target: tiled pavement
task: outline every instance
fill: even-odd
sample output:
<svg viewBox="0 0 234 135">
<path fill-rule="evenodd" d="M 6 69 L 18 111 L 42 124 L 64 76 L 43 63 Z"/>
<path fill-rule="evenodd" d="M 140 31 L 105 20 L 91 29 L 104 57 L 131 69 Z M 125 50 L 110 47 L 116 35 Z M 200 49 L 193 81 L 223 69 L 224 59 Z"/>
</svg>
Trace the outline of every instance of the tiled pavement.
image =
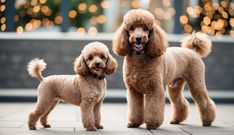
<svg viewBox="0 0 234 135">
<path fill-rule="evenodd" d="M 199 118 L 196 108 L 193 104 L 191 105 L 189 118 L 180 125 L 173 125 L 169 124 L 170 119 L 171 109 L 169 104 L 166 105 L 165 114 L 165 120 L 163 124 L 159 129 L 155 130 L 146 130 L 144 124 L 140 128 L 134 129 L 130 129 L 126 127 L 127 121 L 127 105 L 123 103 L 119 104 L 104 103 L 102 107 L 102 121 L 104 129 L 93 132 L 85 131 L 81 123 L 79 107 L 72 105 L 63 103 L 58 105 L 52 112 L 49 117 L 49 122 L 52 127 L 48 129 L 43 128 L 38 122 L 37 127 L 37 131 L 32 131 L 28 130 L 27 125 L 27 121 L 28 113 L 33 110 L 35 103 L 0 103 L 0 135 L 65 135 L 73 134 L 80 135 L 120 135 L 171 135 L 204 135 L 202 134 L 211 135 L 234 135 L 234 104 L 217 104 L 217 118 L 214 123 L 212 127 L 202 127 Z"/>
</svg>

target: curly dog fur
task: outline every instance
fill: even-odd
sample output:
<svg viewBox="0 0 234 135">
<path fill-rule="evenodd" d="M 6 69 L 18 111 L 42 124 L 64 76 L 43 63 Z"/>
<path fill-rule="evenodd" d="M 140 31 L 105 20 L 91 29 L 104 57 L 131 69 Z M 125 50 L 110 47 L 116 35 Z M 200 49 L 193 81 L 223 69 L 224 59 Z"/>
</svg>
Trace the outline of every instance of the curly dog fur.
<svg viewBox="0 0 234 135">
<path fill-rule="evenodd" d="M 52 109 L 56 106 L 59 100 L 63 100 L 72 104 L 80 106 L 81 110 L 81 116 L 84 128 L 85 128 L 89 131 L 94 131 L 97 129 L 102 129 L 103 127 L 101 124 L 101 114 L 100 110 L 102 103 L 104 99 L 106 88 L 106 82 L 105 75 L 109 75 L 115 72 L 117 68 L 117 62 L 110 54 L 108 48 L 103 44 L 98 42 L 94 42 L 85 46 L 81 54 L 75 61 L 74 65 L 74 69 L 77 74 L 75 75 L 52 75 L 44 78 L 41 73 L 46 67 L 46 63 L 42 60 L 38 59 L 35 59 L 29 62 L 28 69 L 29 74 L 33 77 L 37 78 L 40 82 L 38 89 L 38 100 L 34 111 L 30 113 L 29 117 L 28 122 L 29 129 L 36 130 L 36 123 L 40 117 L 41 124 L 46 128 L 49 128 L 50 126 L 47 122 L 47 118 Z"/>
<path fill-rule="evenodd" d="M 209 98 L 205 82 L 205 66 L 201 58 L 206 56 L 210 53 L 211 47 L 211 42 L 205 34 L 201 33 L 194 33 L 184 38 L 182 42 L 182 47 L 171 47 L 167 48 L 168 44 L 164 36 L 164 32 L 154 21 L 154 16 L 148 11 L 141 9 L 132 9 L 124 17 L 122 24 L 116 33 L 113 42 L 113 51 L 119 55 L 124 56 L 123 72 L 124 80 L 127 89 L 128 111 L 128 127 L 133 128 L 138 127 L 145 122 L 147 129 L 156 129 L 163 123 L 164 117 L 164 108 L 165 104 L 164 97 L 164 89 L 167 87 L 173 111 L 171 122 L 173 124 L 177 124 L 183 121 L 187 118 L 189 110 L 189 103 L 184 97 L 182 92 L 186 83 L 188 84 L 191 94 L 198 108 L 203 126 L 210 126 L 215 118 L 215 103 Z"/>
</svg>

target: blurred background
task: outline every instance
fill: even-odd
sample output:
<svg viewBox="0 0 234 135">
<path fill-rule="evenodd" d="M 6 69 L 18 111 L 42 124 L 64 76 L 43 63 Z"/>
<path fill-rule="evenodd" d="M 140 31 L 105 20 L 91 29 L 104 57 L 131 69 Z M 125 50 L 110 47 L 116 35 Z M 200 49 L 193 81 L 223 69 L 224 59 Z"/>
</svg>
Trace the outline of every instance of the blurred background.
<svg viewBox="0 0 234 135">
<path fill-rule="evenodd" d="M 26 32 L 71 32 L 95 34 L 101 32 L 114 32 L 119 25 L 121 24 L 123 16 L 129 9 L 143 8 L 149 10 L 153 13 L 156 19 L 155 22 L 160 25 L 169 33 L 191 33 L 193 30 L 198 31 L 202 31 L 210 35 L 229 35 L 234 36 L 234 3 L 230 0 L 178 0 L 180 1 L 172 0 L 1 0 L 0 12 L 1 18 L 0 22 L 1 32 L 11 31 L 19 33 Z"/>
<path fill-rule="evenodd" d="M 26 70 L 27 64 L 32 58 L 44 58 L 47 64 L 47 68 L 43 73 L 44 76 L 55 74 L 74 74 L 73 65 L 75 58 L 79 56 L 83 47 L 90 42 L 95 41 L 99 41 L 104 43 L 109 47 L 110 51 L 119 62 L 119 67 L 117 73 L 107 78 L 108 82 L 108 88 L 107 101 L 126 102 L 125 95 L 125 88 L 122 75 L 122 66 L 123 58 L 115 55 L 112 51 L 111 46 L 112 39 L 115 31 L 122 22 L 123 15 L 131 9 L 143 8 L 149 10 L 155 17 L 155 22 L 162 27 L 167 33 L 167 40 L 171 46 L 180 46 L 180 41 L 186 33 L 191 33 L 194 31 L 201 31 L 210 35 L 213 45 L 212 53 L 208 57 L 203 59 L 206 66 L 206 81 L 209 92 L 216 102 L 223 102 L 234 103 L 234 12 L 234 2 L 231 0 L 0 0 L 0 101 L 36 101 L 36 90 L 39 82 L 29 76 Z M 186 97 L 192 99 L 187 91 Z"/>
</svg>

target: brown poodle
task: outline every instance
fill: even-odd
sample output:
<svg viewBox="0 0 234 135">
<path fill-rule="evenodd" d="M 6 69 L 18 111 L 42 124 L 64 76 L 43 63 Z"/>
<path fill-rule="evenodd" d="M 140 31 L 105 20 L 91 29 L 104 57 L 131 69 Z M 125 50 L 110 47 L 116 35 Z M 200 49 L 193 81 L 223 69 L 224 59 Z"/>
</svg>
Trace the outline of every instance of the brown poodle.
<svg viewBox="0 0 234 135">
<path fill-rule="evenodd" d="M 186 82 L 188 84 L 191 94 L 199 110 L 203 126 L 210 126 L 215 118 L 215 103 L 209 98 L 205 82 L 205 66 L 201 58 L 206 56 L 209 54 L 211 47 L 211 42 L 205 34 L 201 33 L 194 33 L 186 37 L 182 42 L 182 47 L 173 47 L 167 48 L 168 44 L 164 36 L 164 32 L 155 22 L 154 16 L 148 11 L 140 9 L 135 9 L 130 11 L 124 16 L 122 24 L 116 33 L 113 42 L 113 49 L 115 53 L 124 57 L 123 72 L 125 84 L 127 88 L 127 97 L 129 110 L 128 115 L 128 127 L 131 128 L 139 127 L 145 121 L 147 129 L 156 129 L 163 123 L 164 115 L 164 107 L 165 103 L 164 98 L 164 89 L 167 87 L 173 110 L 173 113 L 171 121 L 172 124 L 177 124 L 185 120 L 188 116 L 189 104 L 182 94 Z"/>
<path fill-rule="evenodd" d="M 101 120 L 101 114 L 100 110 L 102 103 L 104 99 L 106 88 L 106 81 L 105 76 L 111 74 L 115 72 L 117 68 L 117 63 L 115 59 L 111 56 L 108 49 L 104 44 L 98 42 L 94 42 L 85 46 L 81 54 L 75 61 L 74 65 L 74 69 L 77 74 L 75 75 L 55 75 L 49 76 L 44 78 L 41 73 L 46 67 L 46 63 L 42 60 L 36 59 L 32 60 L 28 65 L 28 71 L 31 76 L 36 78 L 41 81 L 38 87 L 38 92 L 39 92 L 37 104 L 34 111 L 30 113 L 28 123 L 29 128 L 32 130 L 36 130 L 36 123 L 40 117 L 41 124 L 46 128 L 49 128 L 50 126 L 47 122 L 48 115 L 51 111 L 57 104 L 59 100 L 63 100 L 72 104 L 80 106 L 81 110 L 81 114 L 83 125 L 88 131 L 94 131 L 97 129 L 102 129 L 103 127 L 100 122 Z"/>
</svg>

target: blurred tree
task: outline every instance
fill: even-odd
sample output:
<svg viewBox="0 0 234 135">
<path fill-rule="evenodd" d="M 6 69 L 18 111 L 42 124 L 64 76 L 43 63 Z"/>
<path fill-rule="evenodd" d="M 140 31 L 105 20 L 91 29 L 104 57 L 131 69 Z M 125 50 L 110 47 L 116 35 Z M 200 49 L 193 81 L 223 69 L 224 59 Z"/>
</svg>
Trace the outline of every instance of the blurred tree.
<svg viewBox="0 0 234 135">
<path fill-rule="evenodd" d="M 234 19 L 233 21 L 234 13 L 234 3 L 229 1 L 230 0 L 219 0 L 218 3 L 214 2 L 211 0 L 199 0 L 198 6 L 192 7 L 187 7 L 187 14 L 180 17 L 180 21 L 184 28 L 184 31 L 190 33 L 194 30 L 198 31 L 202 31 L 208 34 L 213 35 L 218 35 L 227 34 L 234 35 L 234 30 L 233 32 L 232 28 L 234 25 Z"/>
<path fill-rule="evenodd" d="M 20 31 L 21 33 L 22 28 L 26 30 L 26 31 L 30 31 L 38 28 L 42 26 L 49 27 L 56 25 L 58 25 L 62 22 L 62 18 L 61 17 L 59 21 L 58 17 L 60 16 L 59 10 L 59 6 L 60 0 L 25 0 L 21 1 L 18 1 L 15 3 L 16 13 L 15 17 L 16 31 Z"/>
<path fill-rule="evenodd" d="M 86 29 L 92 27 L 92 26 L 96 28 L 100 31 L 103 31 L 103 25 L 101 24 L 105 23 L 103 21 L 104 16 L 103 15 L 103 9 L 101 6 L 103 0 L 71 0 L 71 8 L 69 13 L 70 21 L 70 25 L 75 27 L 78 28 L 82 28 Z"/>
</svg>

